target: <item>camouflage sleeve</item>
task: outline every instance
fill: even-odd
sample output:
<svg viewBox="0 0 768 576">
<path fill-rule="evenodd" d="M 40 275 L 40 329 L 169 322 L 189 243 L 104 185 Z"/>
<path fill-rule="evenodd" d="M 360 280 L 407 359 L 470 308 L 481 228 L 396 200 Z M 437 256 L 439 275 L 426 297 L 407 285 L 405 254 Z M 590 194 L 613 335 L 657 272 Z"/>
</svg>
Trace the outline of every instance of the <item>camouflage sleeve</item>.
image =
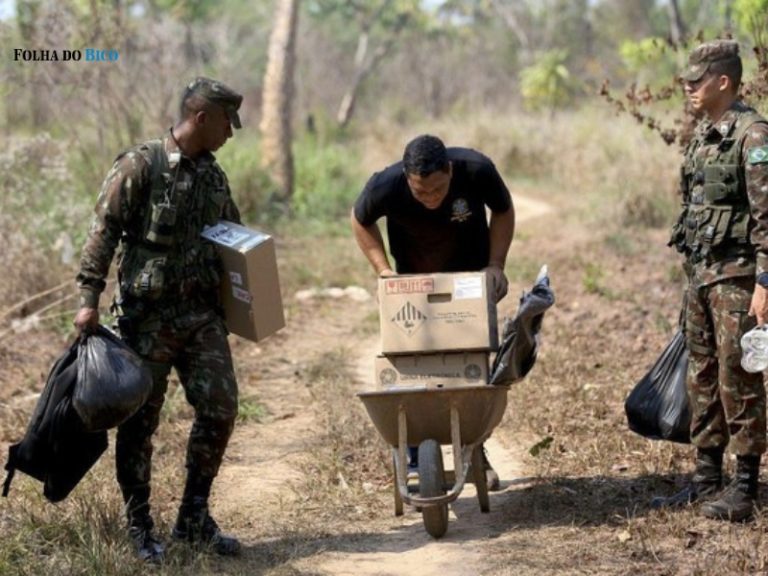
<svg viewBox="0 0 768 576">
<path fill-rule="evenodd" d="M 150 180 L 147 162 L 141 154 L 134 150 L 118 158 L 105 178 L 94 210 L 95 214 L 92 220 L 87 239 L 82 249 L 79 272 L 76 279 L 80 294 L 80 307 L 98 308 L 100 294 L 104 290 L 105 282 L 115 251 L 123 233 L 136 211 L 139 196 Z"/>
<path fill-rule="evenodd" d="M 242 224 L 240 213 L 232 197 L 232 195 L 228 180 L 222 170 L 222 174 L 227 192 L 228 198 L 222 209 L 222 219 L 237 223 L 238 224 Z"/>
<path fill-rule="evenodd" d="M 751 213 L 755 224 L 751 232 L 751 241 L 756 248 L 757 274 L 768 272 L 768 124 L 758 123 L 748 129 L 742 145 L 742 155 L 745 165 L 745 171 L 746 189 L 750 204 Z"/>
</svg>

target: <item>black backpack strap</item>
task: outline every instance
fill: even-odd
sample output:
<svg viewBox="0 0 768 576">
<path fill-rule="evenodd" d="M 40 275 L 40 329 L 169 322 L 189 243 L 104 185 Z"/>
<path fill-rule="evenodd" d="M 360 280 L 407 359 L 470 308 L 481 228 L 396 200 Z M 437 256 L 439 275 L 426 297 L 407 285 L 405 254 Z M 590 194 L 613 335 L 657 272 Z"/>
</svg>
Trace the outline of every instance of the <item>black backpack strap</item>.
<svg viewBox="0 0 768 576">
<path fill-rule="evenodd" d="M 10 486 L 15 474 L 15 468 L 11 468 L 9 471 L 3 484 L 2 497 L 7 497 L 9 492 Z"/>
<path fill-rule="evenodd" d="M 7 497 L 9 492 L 10 486 L 15 474 L 16 469 L 15 460 L 16 460 L 15 455 L 16 445 L 10 447 L 8 460 L 5 466 L 7 473 L 3 486 L 2 493 L 2 497 Z"/>
</svg>

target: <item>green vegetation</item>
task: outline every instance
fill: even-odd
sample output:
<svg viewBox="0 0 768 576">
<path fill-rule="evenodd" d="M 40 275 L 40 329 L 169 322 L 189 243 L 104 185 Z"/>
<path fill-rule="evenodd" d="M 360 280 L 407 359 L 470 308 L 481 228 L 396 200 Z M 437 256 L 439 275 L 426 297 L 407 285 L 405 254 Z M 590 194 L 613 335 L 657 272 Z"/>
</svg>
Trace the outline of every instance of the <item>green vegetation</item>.
<svg viewBox="0 0 768 576">
<path fill-rule="evenodd" d="M 247 422 L 261 422 L 268 414 L 266 407 L 254 397 L 239 398 L 237 420 L 242 423 Z"/>
<path fill-rule="evenodd" d="M 553 50 L 544 55 L 533 65 L 522 70 L 520 74 L 521 82 L 521 92 L 526 106 L 532 110 L 548 110 L 552 112 L 572 101 L 575 88 L 575 84 L 566 65 L 568 54 L 563 50 Z"/>
<path fill-rule="evenodd" d="M 293 212 L 299 220 L 329 222 L 346 218 L 353 203 L 360 191 L 367 175 L 360 169 L 360 157 L 355 148 L 347 142 L 326 142 L 308 135 L 295 143 L 296 173 L 296 188 L 293 199 Z"/>
</svg>

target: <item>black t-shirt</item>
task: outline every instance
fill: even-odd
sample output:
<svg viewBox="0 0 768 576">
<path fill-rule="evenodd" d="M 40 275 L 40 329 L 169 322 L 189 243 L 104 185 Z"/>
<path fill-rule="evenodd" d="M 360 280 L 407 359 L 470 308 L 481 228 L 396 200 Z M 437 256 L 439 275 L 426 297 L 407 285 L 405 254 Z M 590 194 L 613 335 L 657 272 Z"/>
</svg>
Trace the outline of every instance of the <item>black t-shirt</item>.
<svg viewBox="0 0 768 576">
<path fill-rule="evenodd" d="M 452 163 L 453 171 L 448 194 L 438 208 L 430 210 L 415 199 L 407 183 L 401 161 L 371 176 L 356 202 L 354 212 L 359 223 L 366 227 L 386 216 L 391 256 L 395 259 L 397 273 L 420 273 L 470 271 L 479 270 L 488 265 L 490 244 L 485 207 L 489 207 L 493 212 L 506 212 L 511 206 L 510 194 L 497 170 L 490 159 L 475 150 L 464 148 L 447 148 L 448 158 Z"/>
</svg>

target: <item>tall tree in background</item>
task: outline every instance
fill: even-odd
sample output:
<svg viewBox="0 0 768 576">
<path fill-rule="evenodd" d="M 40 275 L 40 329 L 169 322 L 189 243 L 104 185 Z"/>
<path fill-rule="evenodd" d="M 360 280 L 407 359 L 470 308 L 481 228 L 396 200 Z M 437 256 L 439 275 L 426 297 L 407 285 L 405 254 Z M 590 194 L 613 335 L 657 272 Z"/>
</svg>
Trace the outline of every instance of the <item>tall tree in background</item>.
<svg viewBox="0 0 768 576">
<path fill-rule="evenodd" d="M 675 44 L 679 44 L 685 40 L 686 36 L 686 30 L 679 5 L 678 0 L 669 0 L 667 5 L 670 23 L 670 38 Z"/>
<path fill-rule="evenodd" d="M 389 36 L 371 50 L 371 28 L 386 16 L 386 12 L 393 4 L 393 0 L 383 0 L 378 5 L 371 8 L 364 8 L 358 12 L 358 19 L 360 30 L 354 60 L 354 75 L 341 101 L 337 114 L 337 123 L 344 128 L 349 122 L 353 113 L 360 88 L 365 79 L 377 66 L 382 59 L 390 52 L 395 40 L 408 21 L 408 12 L 396 13 Z"/>
<path fill-rule="evenodd" d="M 217 4 L 214 0 L 153 0 L 149 4 L 155 13 L 159 10 L 168 12 L 172 17 L 182 23 L 185 31 L 184 52 L 185 63 L 189 66 L 194 65 L 199 58 L 204 64 L 209 57 L 205 49 L 195 41 L 194 26 L 207 21 Z M 112 0 L 118 4 L 120 0 Z"/>
<path fill-rule="evenodd" d="M 30 67 L 24 82 L 33 87 L 28 99 L 31 124 L 35 129 L 39 129 L 48 121 L 50 113 L 47 95 L 45 73 L 41 66 Z M 43 10 L 43 2 L 39 0 L 19 0 L 16 9 L 16 19 L 19 32 L 24 46 L 29 47 L 41 45 L 40 36 L 45 36 L 40 33 L 41 21 L 40 15 Z"/>
<path fill-rule="evenodd" d="M 532 63 L 534 59 L 534 54 L 533 43 L 531 37 L 531 19 L 529 7 L 524 2 L 511 2 L 503 0 L 490 0 L 491 6 L 514 35 L 519 43 L 521 54 L 521 64 L 526 66 Z"/>
<path fill-rule="evenodd" d="M 277 0 L 275 18 L 268 49 L 268 58 L 262 93 L 261 144 L 261 164 L 270 174 L 278 189 L 272 201 L 288 207 L 293 192 L 294 178 L 291 117 L 294 92 L 295 47 L 298 16 L 299 0 Z"/>
<path fill-rule="evenodd" d="M 337 124 L 342 127 L 347 126 L 352 118 L 360 91 L 365 81 L 384 59 L 392 53 L 398 39 L 407 27 L 423 20 L 420 0 L 377 0 L 373 1 L 349 0 L 315 0 L 313 7 L 316 17 L 333 16 L 341 17 L 345 23 L 354 22 L 357 29 L 357 35 L 352 76 L 347 85 L 336 115 Z"/>
</svg>

